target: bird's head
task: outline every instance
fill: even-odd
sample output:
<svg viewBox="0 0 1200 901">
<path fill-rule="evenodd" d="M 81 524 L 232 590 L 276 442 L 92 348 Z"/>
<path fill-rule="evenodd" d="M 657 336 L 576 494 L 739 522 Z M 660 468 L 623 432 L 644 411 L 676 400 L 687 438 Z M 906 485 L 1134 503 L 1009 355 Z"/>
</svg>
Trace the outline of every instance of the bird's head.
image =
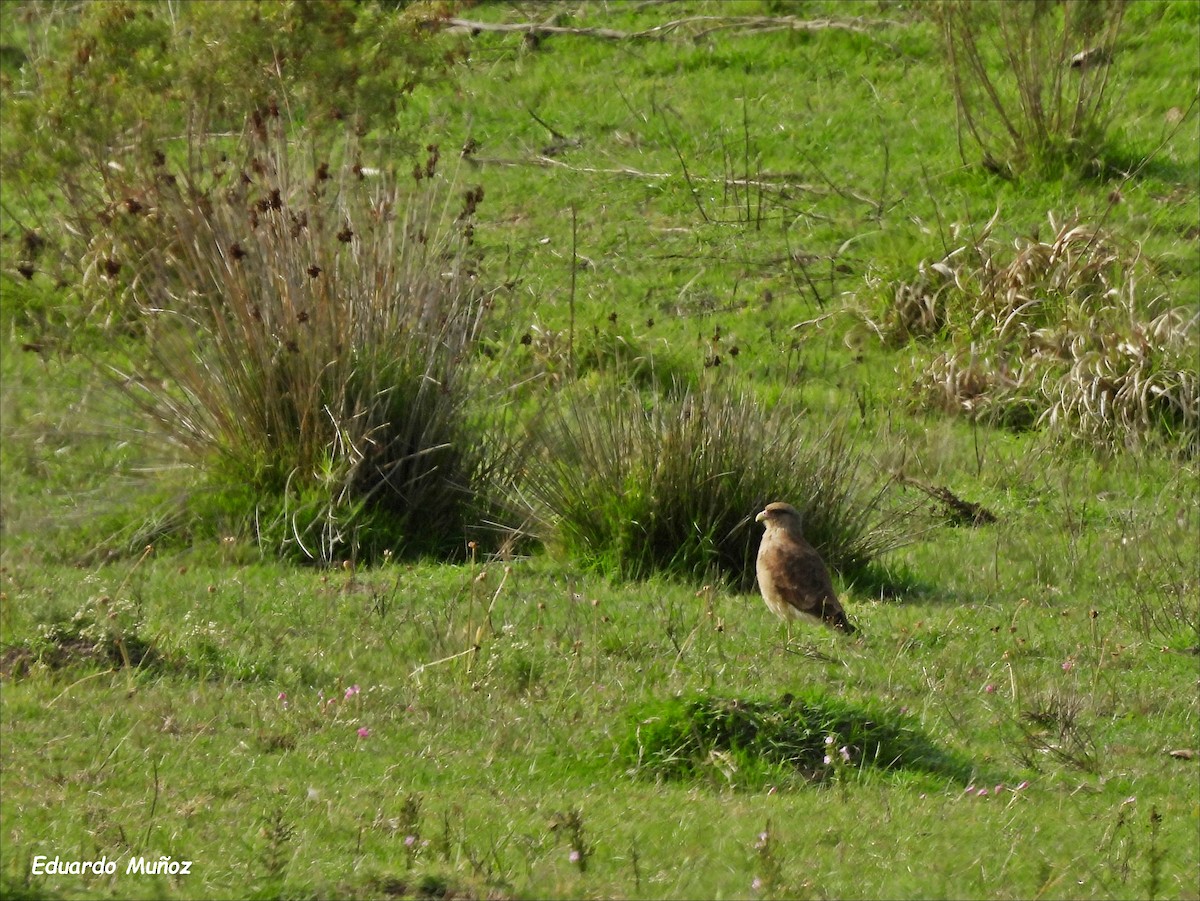
<svg viewBox="0 0 1200 901">
<path fill-rule="evenodd" d="M 799 531 L 801 524 L 801 514 L 796 508 L 789 504 L 781 502 L 774 502 L 766 506 L 756 517 L 756 522 L 763 523 L 768 529 L 772 526 L 782 528 L 788 531 Z"/>
</svg>

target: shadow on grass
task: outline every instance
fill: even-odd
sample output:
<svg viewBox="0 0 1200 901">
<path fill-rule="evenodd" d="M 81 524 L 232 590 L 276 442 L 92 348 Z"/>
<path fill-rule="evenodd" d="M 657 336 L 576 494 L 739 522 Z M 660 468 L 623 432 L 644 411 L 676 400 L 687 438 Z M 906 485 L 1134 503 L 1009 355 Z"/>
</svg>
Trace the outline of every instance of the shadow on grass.
<svg viewBox="0 0 1200 901">
<path fill-rule="evenodd" d="M 906 567 L 890 565 L 876 562 L 867 565 L 846 582 L 846 589 L 856 594 L 887 600 L 904 601 L 915 597 L 926 598 L 936 590 L 932 584 L 922 581 Z"/>
<path fill-rule="evenodd" d="M 843 582 L 846 593 L 851 595 L 851 603 L 854 597 L 867 597 L 898 605 L 915 603 L 928 604 L 961 604 L 965 602 L 960 594 L 919 576 L 903 564 L 898 565 L 875 563 Z"/>
<path fill-rule="evenodd" d="M 370 894 L 364 894 L 360 897 L 412 899 L 416 901 L 445 901 L 450 898 L 459 901 L 472 901 L 476 899 L 487 899 L 491 901 L 503 901 L 514 896 L 505 885 L 476 885 L 471 882 L 435 873 L 425 873 L 420 875 L 408 874 L 404 877 L 388 877 L 372 881 L 369 888 Z"/>
<path fill-rule="evenodd" d="M 781 780 L 820 783 L 845 770 L 918 773 L 967 786 L 977 774 L 977 768 L 962 755 L 937 745 L 922 733 L 903 722 L 898 713 L 809 692 L 799 698 L 787 693 L 777 701 L 699 696 L 650 703 L 631 710 L 619 748 L 620 759 L 638 776 L 667 780 L 706 780 L 718 772 L 728 784 L 754 790 Z"/>
</svg>

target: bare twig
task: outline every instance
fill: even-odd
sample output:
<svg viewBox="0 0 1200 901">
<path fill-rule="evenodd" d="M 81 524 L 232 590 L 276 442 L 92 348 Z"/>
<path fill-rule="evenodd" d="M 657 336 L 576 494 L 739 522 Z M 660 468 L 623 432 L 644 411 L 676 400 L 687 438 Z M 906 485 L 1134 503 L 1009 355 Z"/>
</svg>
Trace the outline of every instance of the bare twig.
<svg viewBox="0 0 1200 901">
<path fill-rule="evenodd" d="M 549 132 L 552 136 L 560 141 L 567 142 L 575 141 L 553 127 L 540 117 L 531 109 L 526 110 L 534 120 Z"/>
<path fill-rule="evenodd" d="M 784 234 L 787 245 L 789 263 L 795 264 L 789 267 L 789 271 L 799 291 L 800 287 L 799 281 L 795 276 L 795 266 L 799 266 L 805 280 L 813 294 L 819 309 L 824 309 L 825 304 L 822 296 L 814 281 L 809 274 L 807 267 L 804 262 L 802 254 L 793 252 L 790 241 L 790 234 L 785 230 Z"/>
<path fill-rule="evenodd" d="M 568 369 L 572 378 L 576 375 L 574 345 L 575 331 L 576 289 L 576 276 L 578 267 L 577 258 L 577 214 L 576 207 L 572 203 L 571 210 L 571 261 L 569 307 Z"/>
<path fill-rule="evenodd" d="M 879 204 L 875 199 L 838 185 L 835 181 L 826 174 L 809 154 L 803 153 L 804 159 L 827 185 L 831 191 L 846 200 L 854 200 L 871 206 L 876 209 L 876 214 L 880 215 Z"/>
<path fill-rule="evenodd" d="M 652 101 L 653 108 L 662 115 L 664 127 L 671 145 L 679 161 L 685 180 L 688 185 L 690 193 L 702 217 L 707 222 L 711 221 L 705 209 L 698 190 L 695 185 L 685 160 L 665 115 L 658 107 L 657 103 Z"/>
<path fill-rule="evenodd" d="M 147 821 L 146 831 L 142 841 L 143 847 L 148 847 L 150 837 L 154 824 L 154 819 L 159 799 L 160 791 L 160 784 L 158 768 L 159 761 L 156 759 L 152 761 L 153 767 L 153 771 L 154 789 L 152 801 Z"/>
<path fill-rule="evenodd" d="M 463 651 L 426 663 L 418 665 L 410 674 L 410 678 L 414 678 L 418 679 L 424 672 L 428 668 L 446 663 L 465 656 L 474 654 L 479 650 L 476 646 L 472 646 Z"/>
<path fill-rule="evenodd" d="M 528 114 L 552 135 L 554 142 L 543 149 L 542 154 L 548 158 L 568 148 L 582 146 L 582 140 L 569 137 L 559 131 L 540 117 L 531 109 L 527 109 Z"/>
</svg>

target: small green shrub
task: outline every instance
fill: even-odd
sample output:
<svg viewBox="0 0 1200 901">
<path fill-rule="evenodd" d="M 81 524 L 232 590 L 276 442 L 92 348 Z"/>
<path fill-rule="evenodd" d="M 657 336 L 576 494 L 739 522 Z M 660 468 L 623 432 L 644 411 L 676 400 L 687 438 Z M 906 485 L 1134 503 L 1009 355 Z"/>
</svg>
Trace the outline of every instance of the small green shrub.
<svg viewBox="0 0 1200 901">
<path fill-rule="evenodd" d="M 1111 115 L 1109 100 L 1112 64 L 1126 5 L 1124 0 L 1066 0 L 1057 4 L 1033 0 L 943 0 L 934 7 L 942 31 L 951 85 L 957 107 L 960 151 L 965 161 L 964 134 L 981 149 L 986 167 L 1006 173 L 1031 169 L 1053 172 L 1065 165 L 1094 166 L 1103 153 Z"/>
<path fill-rule="evenodd" d="M 864 474 L 864 457 L 850 445 L 846 424 L 838 423 L 819 429 L 781 404 L 767 411 L 748 395 L 713 383 L 648 400 L 628 386 L 586 381 L 548 409 L 536 424 L 520 491 L 544 533 L 584 565 L 625 578 L 643 578 L 660 571 L 684 578 L 724 577 L 743 590 L 752 586 L 759 533 L 753 518 L 769 501 L 786 500 L 804 511 L 806 535 L 833 567 L 848 576 L 862 573 L 878 556 L 902 543 L 911 510 L 891 507 L 890 481 Z"/>
<path fill-rule="evenodd" d="M 363 134 L 376 129 L 394 129 L 406 99 L 418 85 L 446 78 L 454 49 L 429 23 L 448 15 L 441 3 L 412 3 L 397 11 L 377 2 L 244 2 L 171 6 L 116 0 L 99 4 L 11 3 L 5 19 L 14 39 L 27 38 L 28 46 L 8 48 L 23 55 L 24 66 L 5 76 L 5 170 L 11 175 L 58 176 L 74 168 L 98 170 L 133 146 L 155 144 L 166 136 L 233 130 L 251 111 L 277 105 L 305 127 L 344 120 Z"/>
<path fill-rule="evenodd" d="M 736 784 L 757 788 L 772 778 L 795 776 L 811 781 L 823 781 L 845 764 L 855 769 L 912 770 L 966 783 L 972 776 L 971 764 L 955 754 L 941 749 L 890 711 L 868 708 L 812 692 L 796 697 L 788 693 L 777 701 L 702 696 L 658 701 L 630 711 L 619 746 L 619 757 L 636 775 L 669 780 L 692 780 L 718 768 Z"/>
</svg>

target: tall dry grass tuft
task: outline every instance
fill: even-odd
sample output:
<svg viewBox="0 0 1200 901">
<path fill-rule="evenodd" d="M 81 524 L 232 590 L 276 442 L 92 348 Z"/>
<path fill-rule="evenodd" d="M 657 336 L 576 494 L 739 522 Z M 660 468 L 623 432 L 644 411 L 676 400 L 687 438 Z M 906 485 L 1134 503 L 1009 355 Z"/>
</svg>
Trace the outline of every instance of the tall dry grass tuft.
<svg viewBox="0 0 1200 901">
<path fill-rule="evenodd" d="M 1049 239 L 1018 239 L 1010 251 L 991 237 L 992 222 L 977 236 L 932 264 L 922 263 L 915 277 L 891 286 L 880 332 L 894 344 L 943 337 L 951 346 L 918 365 L 916 388 L 922 405 L 1018 427 L 1044 426 L 1109 450 L 1160 441 L 1193 453 L 1200 445 L 1200 381 L 1194 356 L 1200 320 L 1192 310 L 1168 306 L 1165 298 L 1144 296 L 1146 271 L 1139 248 L 1091 224 L 1058 220 L 1051 214 Z"/>
<path fill-rule="evenodd" d="M 160 155 L 115 186 L 102 241 L 92 247 L 89 279 L 96 284 L 121 278 L 125 314 L 144 337 L 151 361 L 117 374 L 123 391 L 203 475 L 204 484 L 254 519 L 260 539 L 286 553 L 322 562 L 381 551 L 447 553 L 465 544 L 464 529 L 479 516 L 482 487 L 501 443 L 479 433 L 471 420 L 472 357 L 491 305 L 475 283 L 470 224 L 483 189 L 458 192 L 437 170 L 437 148 L 407 177 L 365 170 L 348 145 L 341 159 L 318 159 L 302 138 L 289 138 L 282 117 L 270 110 L 254 115 L 236 148 L 198 141 L 178 172 Z"/>
<path fill-rule="evenodd" d="M 884 553 L 912 537 L 905 518 L 914 511 L 893 506 L 890 480 L 873 474 L 863 454 L 851 445 L 844 423 L 819 427 L 781 405 L 767 411 L 748 395 L 714 384 L 649 399 L 630 387 L 591 383 L 569 393 L 538 419 L 522 487 L 523 496 L 543 534 L 585 565 L 616 576 L 639 579 L 658 572 L 689 579 L 720 577 L 745 590 L 752 586 L 759 533 L 752 518 L 768 502 L 785 499 L 803 510 L 807 537 L 844 576 L 857 576 Z"/>
<path fill-rule="evenodd" d="M 1111 71 L 1126 6 L 1125 0 L 942 0 L 933 8 L 942 32 L 951 86 L 957 109 L 960 153 L 966 163 L 965 135 L 979 147 L 986 167 L 1006 173 L 1032 168 L 1054 169 L 1066 164 L 1094 165 L 1103 148 L 1110 120 Z"/>
</svg>

